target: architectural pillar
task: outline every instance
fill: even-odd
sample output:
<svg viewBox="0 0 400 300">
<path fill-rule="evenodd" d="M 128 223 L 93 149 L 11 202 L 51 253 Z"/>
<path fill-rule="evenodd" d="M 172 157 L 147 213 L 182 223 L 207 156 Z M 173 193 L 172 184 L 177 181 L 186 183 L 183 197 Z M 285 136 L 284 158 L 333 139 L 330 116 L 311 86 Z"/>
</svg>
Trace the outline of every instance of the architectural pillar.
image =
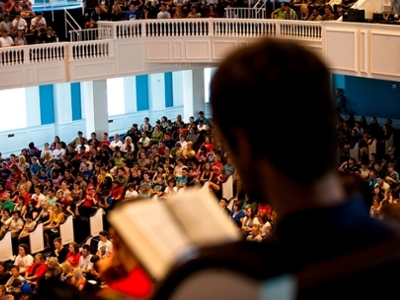
<svg viewBox="0 0 400 300">
<path fill-rule="evenodd" d="M 107 80 L 97 80 L 90 82 L 85 82 L 81 84 L 82 90 L 82 100 L 85 104 L 86 130 L 86 135 L 89 136 L 91 132 L 95 132 L 99 140 L 103 139 L 102 138 L 102 134 L 109 131 L 108 116 L 107 91 Z"/>
<path fill-rule="evenodd" d="M 183 118 L 184 122 L 188 122 L 189 118 L 192 116 L 197 117 L 199 111 L 204 111 L 205 105 L 205 100 L 204 77 L 204 69 L 194 69 L 196 70 L 184 71 L 182 72 L 181 89 L 183 97 Z M 179 84 L 174 81 L 174 86 Z M 175 94 L 174 97 L 175 100 Z"/>
<path fill-rule="evenodd" d="M 124 85 L 125 105 L 125 112 L 128 113 L 136 112 L 137 110 L 137 106 L 136 85 L 136 80 L 135 76 L 132 76 L 128 77 L 124 77 Z"/>
<path fill-rule="evenodd" d="M 158 74 L 152 74 L 148 75 L 148 84 L 149 106 L 149 112 L 150 124 L 155 125 L 157 119 L 160 119 L 165 113 L 165 94 L 164 73 Z M 173 116 L 166 116 L 170 118 L 173 118 Z"/>
</svg>

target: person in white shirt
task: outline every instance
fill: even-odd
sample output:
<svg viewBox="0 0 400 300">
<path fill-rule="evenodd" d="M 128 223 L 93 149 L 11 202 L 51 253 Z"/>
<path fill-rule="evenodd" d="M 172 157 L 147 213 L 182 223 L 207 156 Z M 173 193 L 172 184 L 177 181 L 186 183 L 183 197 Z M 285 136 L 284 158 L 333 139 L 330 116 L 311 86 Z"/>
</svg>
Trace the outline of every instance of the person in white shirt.
<svg viewBox="0 0 400 300">
<path fill-rule="evenodd" d="M 16 12 L 15 18 L 12 22 L 12 26 L 14 31 L 21 30 L 24 32 L 22 33 L 27 33 L 28 29 L 28 25 L 25 19 L 21 18 L 21 14 L 18 12 L 17 14 Z"/>
<path fill-rule="evenodd" d="M 142 143 L 143 145 L 143 147 L 149 147 L 150 145 L 151 140 L 148 137 L 146 133 L 147 132 L 142 131 L 141 133 L 141 137 L 138 142 L 138 143 Z"/>
<path fill-rule="evenodd" d="M 99 240 L 98 246 L 98 250 L 97 255 L 102 259 L 110 256 L 113 252 L 113 244 L 107 238 L 107 232 L 103 231 L 102 230 L 99 234 L 100 242 Z"/>
<path fill-rule="evenodd" d="M 167 11 L 166 10 L 166 6 L 165 4 L 161 4 L 160 7 L 160 11 L 157 15 L 157 19 L 170 19 L 171 17 L 170 13 Z"/>
<path fill-rule="evenodd" d="M 3 47 L 9 47 L 14 45 L 14 42 L 12 38 L 8 35 L 8 31 L 4 29 L 2 32 L 2 36 L 0 38 L 0 46 Z"/>
<path fill-rule="evenodd" d="M 66 151 L 67 150 L 63 149 L 61 143 L 57 143 L 57 148 L 53 150 L 52 154 L 55 159 L 61 159 L 61 156 L 64 155 L 65 155 Z"/>
<path fill-rule="evenodd" d="M 38 37 L 43 33 L 46 31 L 47 25 L 47 24 L 42 12 L 38 12 L 36 17 L 31 20 L 31 32 L 32 32 Z"/>
<path fill-rule="evenodd" d="M 79 267 L 84 275 L 86 274 L 90 274 L 90 273 L 93 268 L 93 264 L 91 261 L 92 256 L 90 253 L 90 246 L 86 244 L 82 247 L 81 255 L 79 261 Z"/>
<path fill-rule="evenodd" d="M 18 247 L 18 251 L 19 255 L 16 258 L 14 262 L 14 265 L 19 267 L 19 272 L 20 274 L 24 274 L 28 268 L 32 265 L 34 261 L 33 257 L 29 254 L 29 249 L 27 245 L 25 244 L 20 244 Z"/>
<path fill-rule="evenodd" d="M 40 158 L 44 161 L 45 157 L 46 154 L 51 155 L 52 155 L 52 151 L 49 147 L 49 143 L 46 142 L 44 145 L 44 149 L 41 152 Z"/>
<path fill-rule="evenodd" d="M 197 126 L 197 128 L 199 132 L 203 130 L 207 130 L 208 128 L 206 124 L 201 120 L 200 120 Z"/>
<path fill-rule="evenodd" d="M 122 141 L 119 138 L 119 134 L 115 134 L 114 136 L 114 140 L 110 143 L 110 148 L 114 151 L 116 146 L 117 146 L 121 149 L 123 145 Z"/>
<path fill-rule="evenodd" d="M 131 183 L 128 186 L 128 188 L 125 194 L 125 199 L 133 199 L 138 197 L 139 195 L 137 191 L 135 189 L 135 184 Z"/>
</svg>

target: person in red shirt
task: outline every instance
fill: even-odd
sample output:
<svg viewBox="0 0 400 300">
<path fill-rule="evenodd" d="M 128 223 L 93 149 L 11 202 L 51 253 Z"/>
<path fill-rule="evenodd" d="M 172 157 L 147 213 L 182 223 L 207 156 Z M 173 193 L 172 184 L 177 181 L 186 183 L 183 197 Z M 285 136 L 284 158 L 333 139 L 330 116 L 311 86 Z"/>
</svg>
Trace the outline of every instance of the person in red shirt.
<svg viewBox="0 0 400 300">
<path fill-rule="evenodd" d="M 114 180 L 113 183 L 111 190 L 111 197 L 114 201 L 118 201 L 122 199 L 123 199 L 124 193 L 124 188 L 123 188 L 118 180 Z"/>
<path fill-rule="evenodd" d="M 32 283 L 36 283 L 38 279 L 39 279 L 46 273 L 47 269 L 47 265 L 45 262 L 45 258 L 43 254 L 39 253 L 35 255 L 35 261 L 27 270 L 25 274 L 25 278 L 26 280 L 31 282 Z"/>
<path fill-rule="evenodd" d="M 8 13 L 10 15 L 15 16 L 15 14 L 21 10 L 19 4 L 19 2 L 15 2 L 14 0 L 9 0 L 4 6 L 6 13 Z"/>
<path fill-rule="evenodd" d="M 141 268 L 140 268 L 136 259 L 113 228 L 110 228 L 109 232 L 112 237 L 114 250 L 113 249 L 114 257 L 112 258 L 105 258 L 98 264 L 102 278 L 107 282 L 109 287 L 101 289 L 98 295 L 99 296 L 104 299 L 111 299 L 114 295 L 116 299 L 125 299 L 127 297 L 135 299 L 148 299 L 151 295 L 154 288 L 153 283 L 147 273 Z"/>
<path fill-rule="evenodd" d="M 79 264 L 80 256 L 81 256 L 79 252 L 79 247 L 77 243 L 74 242 L 69 244 L 69 252 L 66 257 L 66 261 L 69 262 L 72 268 L 76 268 Z"/>
<path fill-rule="evenodd" d="M 24 204 L 26 207 L 29 203 L 31 199 L 31 195 L 26 191 L 25 187 L 21 187 L 19 194 L 20 197 L 21 195 L 24 199 Z"/>
<path fill-rule="evenodd" d="M 103 139 L 99 144 L 98 149 L 99 151 L 102 150 L 104 145 L 109 146 L 110 146 L 110 142 L 108 138 L 108 133 L 103 133 Z"/>
</svg>

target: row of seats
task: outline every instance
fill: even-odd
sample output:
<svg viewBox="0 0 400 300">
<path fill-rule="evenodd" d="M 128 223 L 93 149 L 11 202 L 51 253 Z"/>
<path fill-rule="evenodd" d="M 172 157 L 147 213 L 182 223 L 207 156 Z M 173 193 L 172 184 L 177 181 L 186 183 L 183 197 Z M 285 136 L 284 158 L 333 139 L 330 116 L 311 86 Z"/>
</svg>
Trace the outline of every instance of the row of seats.
<svg viewBox="0 0 400 300">
<path fill-rule="evenodd" d="M 29 240 L 31 253 L 33 254 L 41 252 L 45 250 L 45 246 L 43 232 L 43 226 L 40 222 L 33 231 L 29 235 Z M 60 236 L 62 241 L 62 245 L 66 245 L 70 243 L 75 242 L 74 233 L 74 216 L 68 216 L 63 224 L 61 224 L 59 228 Z M 13 256 L 14 256 L 12 246 L 11 232 L 9 230 L 5 235 L 1 241 L 0 239 L 0 262 L 12 260 Z M 89 218 L 90 232 L 90 236 L 94 237 L 98 236 L 101 231 L 103 231 L 103 218 L 104 212 L 101 208 L 96 211 L 96 213 Z"/>
</svg>

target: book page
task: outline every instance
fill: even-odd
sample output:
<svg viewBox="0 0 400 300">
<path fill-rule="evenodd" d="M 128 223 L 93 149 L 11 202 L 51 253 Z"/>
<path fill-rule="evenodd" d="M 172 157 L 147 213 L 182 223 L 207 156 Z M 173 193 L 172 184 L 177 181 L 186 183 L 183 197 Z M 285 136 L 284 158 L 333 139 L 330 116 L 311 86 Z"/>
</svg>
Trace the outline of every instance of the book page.
<svg viewBox="0 0 400 300">
<path fill-rule="evenodd" d="M 110 212 L 108 218 L 111 224 L 144 267 L 156 280 L 161 280 L 180 256 L 190 249 L 189 245 L 191 244 L 185 232 L 172 214 L 164 201 L 153 201 L 149 199 L 144 199 L 137 201 L 124 203 Z"/>
<path fill-rule="evenodd" d="M 186 232 L 192 242 L 197 246 L 207 246 L 232 241 L 236 241 L 240 239 L 240 232 L 233 222 L 231 222 L 229 216 L 221 209 L 215 196 L 206 189 L 202 189 L 192 188 L 167 199 L 166 201 Z"/>
</svg>

